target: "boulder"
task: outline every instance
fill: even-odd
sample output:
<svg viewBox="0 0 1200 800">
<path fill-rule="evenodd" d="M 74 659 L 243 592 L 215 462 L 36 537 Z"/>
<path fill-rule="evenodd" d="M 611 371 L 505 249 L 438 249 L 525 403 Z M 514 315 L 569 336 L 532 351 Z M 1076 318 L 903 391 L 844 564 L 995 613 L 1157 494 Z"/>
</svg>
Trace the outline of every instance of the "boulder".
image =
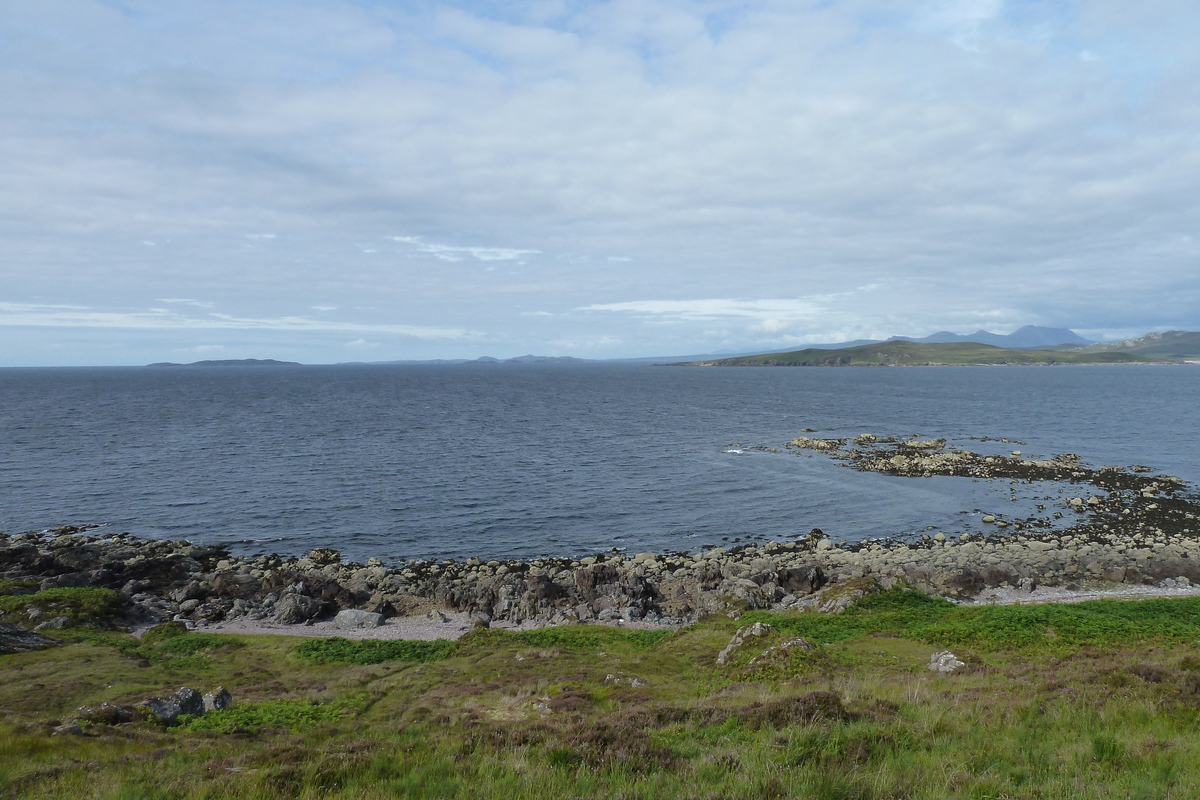
<svg viewBox="0 0 1200 800">
<path fill-rule="evenodd" d="M 319 599 L 295 593 L 289 593 L 282 596 L 275 605 L 274 620 L 281 623 L 294 624 L 306 622 L 318 616 L 325 608 L 325 603 Z"/>
<path fill-rule="evenodd" d="M 69 719 L 78 722 L 84 722 L 95 724 L 116 725 L 133 721 L 134 715 L 130 709 L 105 702 L 97 706 L 82 706 L 75 711 Z"/>
<path fill-rule="evenodd" d="M 233 700 L 229 691 L 222 686 L 219 686 L 212 691 L 205 694 L 202 699 L 203 711 L 205 713 L 227 709 L 232 706 Z"/>
<path fill-rule="evenodd" d="M 168 698 L 153 698 L 137 704 L 135 708 L 142 709 L 154 721 L 167 726 L 175 724 L 180 716 L 184 715 L 201 716 L 205 711 L 204 701 L 201 695 L 197 690 L 187 687 L 181 687 Z"/>
<path fill-rule="evenodd" d="M 339 612 L 334 619 L 335 627 L 346 630 L 354 629 L 375 628 L 383 624 L 383 614 L 355 609 L 346 609 Z"/>
</svg>

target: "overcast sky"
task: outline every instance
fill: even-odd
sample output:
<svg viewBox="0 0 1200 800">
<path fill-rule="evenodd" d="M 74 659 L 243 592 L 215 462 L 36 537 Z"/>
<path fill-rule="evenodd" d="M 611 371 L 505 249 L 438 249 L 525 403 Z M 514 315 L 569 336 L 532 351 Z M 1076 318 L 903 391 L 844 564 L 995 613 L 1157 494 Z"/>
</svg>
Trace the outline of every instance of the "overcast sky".
<svg viewBox="0 0 1200 800">
<path fill-rule="evenodd" d="M 815 342 L 1048 325 L 1101 339 L 1200 327 L 1200 9 L 1194 0 L 613 0 L 288 1 L 278 0 L 0 0 L 0 365 L 118 364 L 251 357 L 326 362 L 535 354 L 609 357 L 793 349 Z"/>
</svg>

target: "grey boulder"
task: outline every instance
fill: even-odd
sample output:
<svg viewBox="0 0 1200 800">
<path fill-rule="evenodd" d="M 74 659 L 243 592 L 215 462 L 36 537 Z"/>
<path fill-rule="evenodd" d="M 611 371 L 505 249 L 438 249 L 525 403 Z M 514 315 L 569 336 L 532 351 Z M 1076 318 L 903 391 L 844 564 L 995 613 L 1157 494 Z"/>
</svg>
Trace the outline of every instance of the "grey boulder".
<svg viewBox="0 0 1200 800">
<path fill-rule="evenodd" d="M 383 624 L 383 615 L 378 613 L 355 609 L 347 609 L 339 612 L 334 619 L 334 624 L 337 628 L 346 630 L 353 629 L 376 628 Z"/>
</svg>

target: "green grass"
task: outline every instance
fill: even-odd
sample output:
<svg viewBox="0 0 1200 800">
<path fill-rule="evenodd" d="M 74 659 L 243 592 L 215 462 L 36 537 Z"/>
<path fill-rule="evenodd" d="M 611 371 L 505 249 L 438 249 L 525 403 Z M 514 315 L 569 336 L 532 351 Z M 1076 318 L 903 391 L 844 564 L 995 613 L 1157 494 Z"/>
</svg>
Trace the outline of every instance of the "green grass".
<svg viewBox="0 0 1200 800">
<path fill-rule="evenodd" d="M 1058 650 L 1095 646 L 1112 647 L 1127 643 L 1152 641 L 1175 642 L 1200 642 L 1200 598 L 1190 597 L 1129 602 L 1098 600 L 1075 604 L 1051 605 L 977 607 L 958 609 L 927 625 L 914 627 L 914 633 L 927 640 L 948 645 L 965 645 L 991 649 L 1010 648 L 1015 649 L 1046 648 Z"/>
<path fill-rule="evenodd" d="M 621 629 L 598 625 L 574 625 L 572 626 L 550 627 L 511 634 L 514 639 L 532 647 L 560 648 L 579 653 L 597 652 L 615 648 L 626 648 L 636 651 L 643 651 L 652 647 L 670 635 L 670 631 L 658 630 L 625 631 Z"/>
<path fill-rule="evenodd" d="M 742 624 L 762 622 L 786 633 L 805 638 L 816 644 L 828 644 L 843 641 L 869 633 L 904 633 L 927 627 L 934 622 L 954 613 L 958 609 L 952 602 L 939 598 L 934 598 L 912 590 L 899 589 L 864 597 L 840 615 L 827 615 L 811 613 L 797 614 L 781 614 L 762 611 L 748 612 L 742 615 Z"/>
<path fill-rule="evenodd" d="M 1191 599 L 1042 606 L 962 608 L 912 592 L 898 591 L 867 597 L 842 615 L 749 613 L 736 620 L 717 616 L 671 635 L 589 625 L 520 632 L 476 629 L 457 643 L 321 640 L 189 633 L 167 625 L 140 640 L 112 631 L 80 631 L 62 648 L 0 657 L 0 798 L 159 798 L 169 800 L 320 798 L 617 798 L 655 800 L 772 798 L 887 799 L 1180 798 L 1200 795 L 1200 601 Z M 166 729 L 147 723 L 90 727 L 85 736 L 50 736 L 53 727 L 79 705 L 162 697 L 184 684 L 205 691 L 221 683 L 234 693 L 234 706 Z M 778 627 L 778 633 L 746 645 L 735 664 L 718 667 L 714 658 L 737 628 L 757 619 Z M 969 665 L 947 676 L 926 670 L 930 653 L 948 646 Z M 767 648 L 795 635 L 820 643 L 814 650 L 785 650 L 751 667 Z"/>
</svg>

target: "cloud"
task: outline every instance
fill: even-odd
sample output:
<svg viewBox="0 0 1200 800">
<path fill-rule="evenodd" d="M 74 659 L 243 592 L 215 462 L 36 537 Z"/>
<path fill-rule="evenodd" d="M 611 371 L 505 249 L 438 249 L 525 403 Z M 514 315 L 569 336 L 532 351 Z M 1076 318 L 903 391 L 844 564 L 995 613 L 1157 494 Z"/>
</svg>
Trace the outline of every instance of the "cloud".
<svg viewBox="0 0 1200 800">
<path fill-rule="evenodd" d="M 164 298 L 157 298 L 156 301 L 164 303 L 185 305 L 205 309 L 213 308 L 214 304 L 210 302 L 188 299 Z"/>
<path fill-rule="evenodd" d="M 594 304 L 576 309 L 577 311 L 604 312 L 624 312 L 692 321 L 707 321 L 730 317 L 746 317 L 766 320 L 783 314 L 791 319 L 802 319 L 811 317 L 820 312 L 823 306 L 817 301 L 810 299 L 774 300 L 770 299 L 752 300 L 718 299 L 702 300 L 664 300 L 632 301 L 604 304 Z"/>
<path fill-rule="evenodd" d="M 464 329 L 388 324 L 354 323 L 312 319 L 296 316 L 269 318 L 249 318 L 213 312 L 203 317 L 190 317 L 163 309 L 152 309 L 145 311 L 115 311 L 91 309 L 84 307 L 0 302 L 0 326 L 113 328 L 140 330 L 247 330 L 309 332 L 369 332 L 421 339 L 466 340 L 479 338 L 481 334 Z"/>
<path fill-rule="evenodd" d="M 430 254 L 440 260 L 453 262 L 463 260 L 464 255 L 470 256 L 481 261 L 507 261 L 516 260 L 525 255 L 537 254 L 541 252 L 537 250 L 484 247 L 453 246 L 427 243 L 421 241 L 419 237 L 406 237 L 394 236 L 390 237 L 395 241 L 413 245 L 421 252 Z"/>
<path fill-rule="evenodd" d="M 1200 218 L 1200 7 L 1183 1 L 1054 3 L 942 0 L 783 3 L 773 0 L 374 3 L 134 3 L 57 0 L 51 3 L 9 3 L 0 19 L 0 263 L 4 263 L 2 325 L 25 324 L 34 340 L 50 342 L 52 327 L 125 327 L 132 342 L 152 343 L 157 331 L 220 326 L 318 336 L 339 354 L 346 341 L 413 334 L 423 351 L 446 357 L 475 347 L 482 330 L 523 353 L 550 339 L 593 343 L 609 337 L 656 355 L 713 341 L 747 349 L 785 334 L 812 341 L 1040 324 L 1125 332 L 1155 325 L 1200 329 L 1200 284 L 1195 220 Z M 96 337 L 88 358 L 119 362 L 112 340 Z M 536 308 L 576 309 L 540 319 Z M 225 318 L 191 313 L 220 307 Z"/>
<path fill-rule="evenodd" d="M 345 346 L 350 348 L 359 349 L 370 349 L 379 347 L 382 344 L 379 342 L 375 342 L 360 338 L 352 341 L 346 342 Z"/>
</svg>

